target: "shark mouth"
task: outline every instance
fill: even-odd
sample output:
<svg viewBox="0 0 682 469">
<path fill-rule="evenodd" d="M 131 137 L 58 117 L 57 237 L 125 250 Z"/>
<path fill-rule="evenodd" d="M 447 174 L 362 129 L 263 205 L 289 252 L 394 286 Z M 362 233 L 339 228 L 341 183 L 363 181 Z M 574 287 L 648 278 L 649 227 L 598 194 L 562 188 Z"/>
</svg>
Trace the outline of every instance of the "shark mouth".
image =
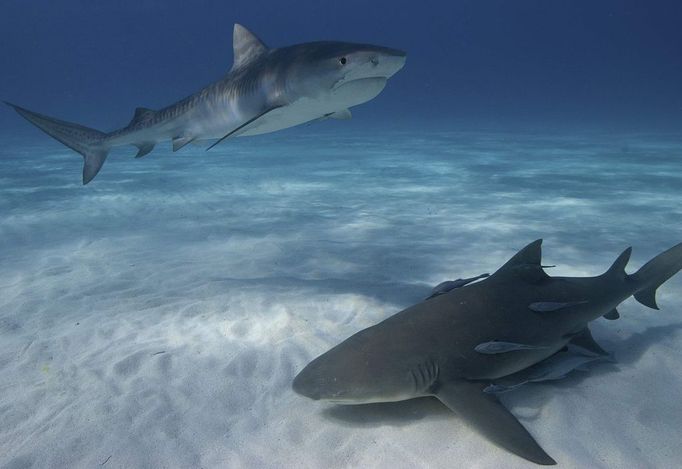
<svg viewBox="0 0 682 469">
<path fill-rule="evenodd" d="M 346 108 L 367 102 L 377 96 L 385 87 L 388 79 L 384 77 L 370 77 L 366 78 L 361 78 L 343 82 L 340 83 L 331 90 L 331 100 L 342 105 L 341 107 Z"/>
<path fill-rule="evenodd" d="M 374 84 L 383 83 L 382 90 L 385 85 L 388 79 L 387 77 L 383 76 L 375 76 L 371 77 L 366 77 L 354 79 L 349 79 L 343 78 L 334 83 L 332 87 L 332 91 L 338 90 L 338 89 L 352 84 L 357 85 L 370 85 Z"/>
</svg>

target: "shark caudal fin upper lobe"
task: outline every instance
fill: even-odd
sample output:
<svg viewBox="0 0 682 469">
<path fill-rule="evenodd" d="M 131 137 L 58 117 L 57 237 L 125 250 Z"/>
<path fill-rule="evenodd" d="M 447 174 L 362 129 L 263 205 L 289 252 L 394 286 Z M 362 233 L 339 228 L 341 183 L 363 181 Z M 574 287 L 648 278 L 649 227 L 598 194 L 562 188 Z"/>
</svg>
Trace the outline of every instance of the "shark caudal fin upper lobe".
<svg viewBox="0 0 682 469">
<path fill-rule="evenodd" d="M 90 182 L 100 170 L 109 152 L 109 147 L 105 144 L 107 134 L 99 131 L 76 124 L 60 120 L 27 110 L 19 106 L 5 102 L 16 110 L 20 115 L 52 137 L 82 155 L 84 159 L 83 176 L 83 184 Z"/>
<path fill-rule="evenodd" d="M 654 309 L 659 309 L 655 297 L 657 288 L 682 269 L 682 242 L 655 257 L 644 265 L 635 273 L 629 276 L 629 279 L 635 283 L 635 291 L 634 296 L 637 301 L 644 305 Z"/>
</svg>

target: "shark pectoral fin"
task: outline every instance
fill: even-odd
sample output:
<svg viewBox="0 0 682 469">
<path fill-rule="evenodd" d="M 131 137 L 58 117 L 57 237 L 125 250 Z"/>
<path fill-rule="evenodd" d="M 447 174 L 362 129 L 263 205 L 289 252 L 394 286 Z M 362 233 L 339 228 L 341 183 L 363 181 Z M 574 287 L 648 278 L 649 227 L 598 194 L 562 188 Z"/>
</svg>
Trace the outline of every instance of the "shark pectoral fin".
<svg viewBox="0 0 682 469">
<path fill-rule="evenodd" d="M 195 138 L 190 136 L 177 136 L 172 139 L 172 147 L 174 153 L 188 144 L 194 141 Z"/>
<path fill-rule="evenodd" d="M 615 308 L 608 313 L 602 316 L 608 320 L 615 320 L 620 318 L 620 315 L 616 308 Z"/>
<path fill-rule="evenodd" d="M 134 145 L 138 148 L 138 152 L 135 156 L 135 158 L 140 158 L 146 155 L 152 151 L 155 145 L 154 143 L 142 143 Z"/>
<path fill-rule="evenodd" d="M 234 129 L 214 143 L 207 148 L 206 151 L 211 149 L 220 143 L 227 138 L 263 117 L 267 114 L 284 106 L 275 106 L 267 109 L 248 120 Z"/>
<path fill-rule="evenodd" d="M 347 109 L 342 109 L 344 110 L 337 111 L 326 116 L 327 117 L 332 119 L 343 120 L 348 120 L 352 118 L 351 110 Z"/>
<path fill-rule="evenodd" d="M 571 337 L 569 344 L 583 349 L 591 354 L 602 356 L 606 356 L 610 354 L 604 350 L 594 339 L 588 327 L 586 327 Z"/>
<path fill-rule="evenodd" d="M 539 445 L 513 414 L 506 409 L 493 394 L 482 392 L 487 384 L 463 381 L 443 383 L 437 390 L 435 396 L 445 405 L 467 422 L 477 431 L 498 446 L 537 464 L 546 465 L 552 465 L 557 464 Z"/>
</svg>

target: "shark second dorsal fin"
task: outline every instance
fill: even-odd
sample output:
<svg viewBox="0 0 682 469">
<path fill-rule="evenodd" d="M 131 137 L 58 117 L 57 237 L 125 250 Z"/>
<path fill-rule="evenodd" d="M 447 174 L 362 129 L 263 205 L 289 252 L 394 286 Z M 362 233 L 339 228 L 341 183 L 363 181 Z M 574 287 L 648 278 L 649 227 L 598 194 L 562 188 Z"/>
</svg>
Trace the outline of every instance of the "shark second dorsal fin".
<svg viewBox="0 0 682 469">
<path fill-rule="evenodd" d="M 128 126 L 131 127 L 150 119 L 155 115 L 155 111 L 143 107 L 139 107 L 135 109 L 134 115 L 130 122 Z"/>
<path fill-rule="evenodd" d="M 617 276 L 621 278 L 625 278 L 626 276 L 625 268 L 631 256 L 632 249 L 633 248 L 629 247 L 621 253 L 608 270 L 605 275 L 612 276 Z"/>
<path fill-rule="evenodd" d="M 232 69 L 236 69 L 250 62 L 264 53 L 268 50 L 267 46 L 254 34 L 240 24 L 235 24 L 233 32 L 233 47 L 234 61 Z"/>
</svg>

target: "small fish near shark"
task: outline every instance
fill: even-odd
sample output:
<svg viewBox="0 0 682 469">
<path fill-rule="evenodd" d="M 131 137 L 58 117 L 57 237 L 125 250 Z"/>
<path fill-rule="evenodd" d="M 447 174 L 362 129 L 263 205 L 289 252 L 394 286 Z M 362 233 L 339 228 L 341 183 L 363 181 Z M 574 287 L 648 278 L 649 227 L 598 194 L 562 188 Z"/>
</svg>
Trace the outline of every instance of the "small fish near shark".
<svg viewBox="0 0 682 469">
<path fill-rule="evenodd" d="M 632 250 L 627 248 L 604 274 L 594 277 L 552 277 L 546 274 L 541 263 L 541 240 L 537 240 L 521 250 L 492 275 L 478 282 L 462 285 L 425 300 L 357 333 L 312 361 L 293 380 L 293 390 L 308 398 L 339 404 L 356 404 L 397 401 L 433 395 L 491 442 L 523 458 L 541 465 L 557 464 L 497 398 L 497 394 L 515 389 L 527 383 L 557 379 L 576 369 L 583 369 L 592 362 L 611 358 L 594 340 L 588 328 L 588 323 L 600 317 L 617 318 L 616 306 L 631 296 L 647 307 L 658 309 L 655 298 L 656 289 L 682 268 L 682 242 L 659 255 L 631 275 L 624 270 Z"/>
<path fill-rule="evenodd" d="M 255 35 L 239 24 L 235 24 L 233 32 L 233 66 L 225 76 L 194 94 L 160 110 L 137 108 L 132 119 L 126 127 L 107 133 L 43 115 L 9 103 L 19 114 L 49 135 L 82 155 L 84 159 L 83 184 L 89 183 L 99 172 L 110 150 L 117 146 L 132 145 L 138 148 L 137 159 L 151 152 L 157 143 L 171 140 L 174 152 L 188 144 L 217 139 L 207 150 L 230 137 L 268 133 L 316 120 L 335 119 L 348 119 L 352 116 L 349 108 L 371 100 L 381 92 L 389 79 L 405 65 L 406 53 L 400 50 L 375 45 L 328 41 L 311 42 L 282 48 L 269 48 Z"/>
</svg>

